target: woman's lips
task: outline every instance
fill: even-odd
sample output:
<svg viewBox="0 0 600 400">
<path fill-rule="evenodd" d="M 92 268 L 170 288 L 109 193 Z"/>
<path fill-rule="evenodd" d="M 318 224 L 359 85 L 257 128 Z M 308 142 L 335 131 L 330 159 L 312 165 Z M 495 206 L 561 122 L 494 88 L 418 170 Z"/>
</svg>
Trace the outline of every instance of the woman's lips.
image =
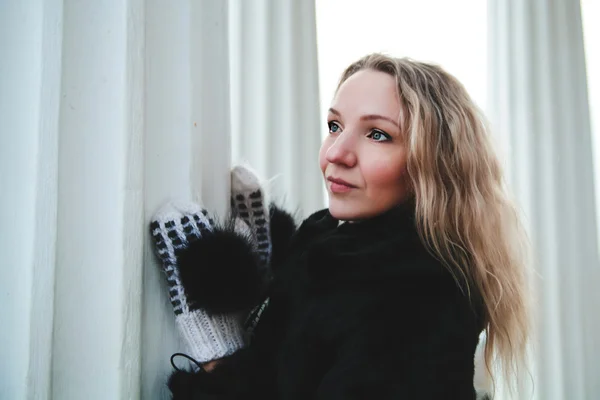
<svg viewBox="0 0 600 400">
<path fill-rule="evenodd" d="M 328 180 L 330 184 L 330 190 L 334 193 L 345 193 L 350 191 L 356 187 L 347 182 L 340 179 L 330 177 Z"/>
</svg>

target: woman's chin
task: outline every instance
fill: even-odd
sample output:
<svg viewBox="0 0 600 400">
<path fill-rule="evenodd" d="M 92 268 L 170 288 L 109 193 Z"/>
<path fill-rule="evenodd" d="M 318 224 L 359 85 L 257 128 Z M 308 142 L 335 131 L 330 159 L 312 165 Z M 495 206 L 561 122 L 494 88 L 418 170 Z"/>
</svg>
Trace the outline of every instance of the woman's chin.
<svg viewBox="0 0 600 400">
<path fill-rule="evenodd" d="M 343 221 L 349 221 L 358 220 L 364 218 L 362 214 L 358 208 L 354 205 L 339 201 L 334 200 L 330 201 L 329 208 L 329 213 L 336 219 Z"/>
<path fill-rule="evenodd" d="M 397 202 L 389 203 L 390 204 L 380 203 L 376 203 L 372 201 L 351 201 L 348 199 L 339 199 L 330 197 L 329 206 L 328 205 L 329 212 L 334 218 L 343 221 L 359 221 L 375 217 L 388 211 L 399 204 Z"/>
</svg>

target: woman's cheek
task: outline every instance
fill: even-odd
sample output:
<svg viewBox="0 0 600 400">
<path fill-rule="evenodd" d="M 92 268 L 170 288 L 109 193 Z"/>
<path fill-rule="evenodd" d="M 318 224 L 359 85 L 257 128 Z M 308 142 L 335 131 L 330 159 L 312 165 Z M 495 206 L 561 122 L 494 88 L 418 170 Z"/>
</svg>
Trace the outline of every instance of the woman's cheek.
<svg viewBox="0 0 600 400">
<path fill-rule="evenodd" d="M 319 165 L 322 172 L 325 173 L 328 164 L 326 158 L 327 152 L 329 148 L 331 145 L 331 141 L 329 135 L 322 143 L 319 154 Z"/>
</svg>

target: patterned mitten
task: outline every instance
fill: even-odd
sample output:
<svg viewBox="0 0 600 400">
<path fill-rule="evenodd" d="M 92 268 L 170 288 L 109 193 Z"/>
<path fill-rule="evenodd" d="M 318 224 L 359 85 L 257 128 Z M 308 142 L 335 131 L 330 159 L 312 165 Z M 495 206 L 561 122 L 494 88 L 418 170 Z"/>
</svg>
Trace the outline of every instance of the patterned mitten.
<svg viewBox="0 0 600 400">
<path fill-rule="evenodd" d="M 179 331 L 186 343 L 191 356 L 198 362 L 202 363 L 232 354 L 245 345 L 244 321 L 251 306 L 256 304 L 257 291 L 261 278 L 257 272 L 256 256 L 252 255 L 253 245 L 249 240 L 250 232 L 247 226 L 240 221 L 221 227 L 216 226 L 205 210 L 195 203 L 168 203 L 158 211 L 151 222 L 151 231 L 163 269 L 166 274 L 170 297 Z M 255 285 L 250 290 L 246 285 Z"/>
<path fill-rule="evenodd" d="M 261 186 L 260 180 L 255 172 L 247 167 L 238 165 L 231 169 L 231 210 L 234 217 L 239 217 L 249 226 L 251 233 L 261 265 L 265 267 L 269 265 L 272 250 L 270 234 L 269 213 L 265 196 L 265 192 Z"/>
<path fill-rule="evenodd" d="M 236 165 L 231 170 L 231 205 L 232 215 L 243 219 L 249 227 L 261 261 L 261 265 L 270 267 L 268 272 L 279 264 L 283 262 L 286 257 L 288 247 L 297 228 L 294 216 L 272 202 L 268 201 L 266 192 L 261 185 L 261 180 L 253 170 L 246 166 Z"/>
<path fill-rule="evenodd" d="M 236 165 L 231 170 L 231 210 L 234 217 L 243 219 L 250 229 L 252 239 L 255 244 L 257 253 L 259 257 L 260 267 L 267 283 L 272 275 L 274 264 L 279 264 L 284 260 L 288 245 L 296 229 L 294 218 L 287 212 L 272 203 L 267 207 L 266 191 L 261 186 L 261 180 L 253 170 L 246 166 Z M 270 299 L 266 298 L 255 307 L 249 315 L 245 323 L 249 339 L 268 305 Z"/>
</svg>

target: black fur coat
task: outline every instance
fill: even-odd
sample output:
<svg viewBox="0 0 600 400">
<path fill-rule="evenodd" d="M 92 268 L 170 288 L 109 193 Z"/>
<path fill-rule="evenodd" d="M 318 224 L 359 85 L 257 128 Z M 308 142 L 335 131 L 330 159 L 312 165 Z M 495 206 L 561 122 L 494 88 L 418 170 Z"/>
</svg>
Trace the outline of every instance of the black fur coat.
<svg viewBox="0 0 600 400">
<path fill-rule="evenodd" d="M 426 251 L 418 237 L 411 214 L 401 207 L 369 220 L 340 224 L 325 210 L 315 213 L 304 222 L 288 243 L 277 245 L 286 250 L 275 256 L 273 276 L 269 290 L 270 301 L 257 326 L 250 346 L 225 359 L 210 373 L 175 372 L 168 384 L 175 399 L 327 399 L 476 399 L 473 384 L 475 350 L 482 330 L 481 305 L 472 295 L 471 301 L 463 294 L 446 268 Z"/>
</svg>

